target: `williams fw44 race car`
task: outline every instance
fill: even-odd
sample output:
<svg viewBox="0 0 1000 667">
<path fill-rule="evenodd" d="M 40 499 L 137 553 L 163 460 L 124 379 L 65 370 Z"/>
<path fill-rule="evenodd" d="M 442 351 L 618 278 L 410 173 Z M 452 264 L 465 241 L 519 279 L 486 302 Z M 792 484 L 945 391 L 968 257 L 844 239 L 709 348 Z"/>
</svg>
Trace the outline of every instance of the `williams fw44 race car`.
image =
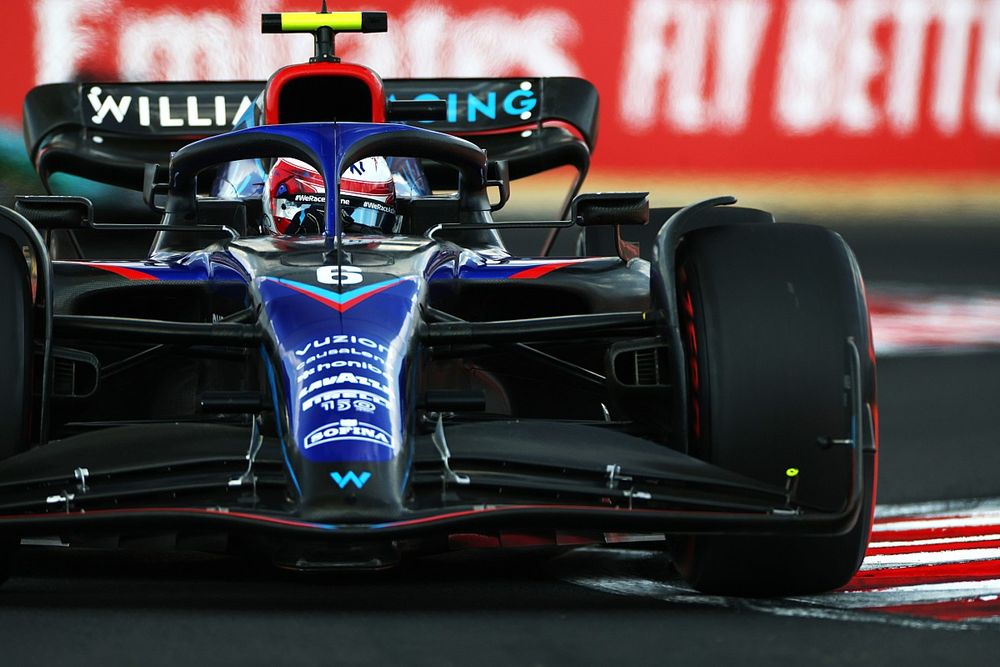
<svg viewBox="0 0 1000 667">
<path fill-rule="evenodd" d="M 820 591 L 841 586 L 855 574 L 866 548 L 874 500 L 877 442 L 875 371 L 867 308 L 857 263 L 841 237 L 821 227 L 781 223 L 726 196 L 675 209 L 650 209 L 646 193 L 578 194 L 596 135 L 597 95 L 591 83 L 575 78 L 388 80 L 335 57 L 335 33 L 385 31 L 385 13 L 264 14 L 263 32 L 311 32 L 317 43 L 312 61 L 279 69 L 267 82 L 51 84 L 31 90 L 25 104 L 25 139 L 36 170 L 53 195 L 17 198 L 14 209 L 0 208 L 0 559 L 5 563 L 23 539 L 55 537 L 72 546 L 116 546 L 139 539 L 173 548 L 247 550 L 289 568 L 386 567 L 406 556 L 466 547 L 597 544 L 636 540 L 662 548 L 684 578 L 702 591 L 762 595 Z M 580 173 L 559 221 L 494 222 L 509 195 L 511 180 L 569 165 Z M 535 257 L 511 256 L 502 239 L 513 230 L 534 230 L 542 245 Z M 559 231 L 578 237 L 574 256 L 552 256 Z"/>
</svg>

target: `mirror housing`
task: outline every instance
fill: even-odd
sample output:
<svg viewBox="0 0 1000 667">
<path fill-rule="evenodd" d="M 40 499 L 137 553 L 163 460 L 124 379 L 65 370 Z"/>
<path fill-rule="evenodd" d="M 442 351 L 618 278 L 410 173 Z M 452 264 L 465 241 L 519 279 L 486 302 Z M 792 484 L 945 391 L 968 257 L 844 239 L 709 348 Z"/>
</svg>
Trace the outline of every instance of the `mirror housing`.
<svg viewBox="0 0 1000 667">
<path fill-rule="evenodd" d="M 149 208 L 155 211 L 163 211 L 165 207 L 156 203 L 156 197 L 167 197 L 169 186 L 169 170 L 161 165 L 153 163 L 147 163 L 144 168 L 143 189 L 143 200 Z"/>
<path fill-rule="evenodd" d="M 15 197 L 14 210 L 23 216 L 37 229 L 44 232 L 63 229 L 70 230 L 87 228 L 94 220 L 93 205 L 91 201 L 84 197 L 51 195 L 31 196 L 24 195 Z"/>
<path fill-rule="evenodd" d="M 571 219 L 579 226 L 609 225 L 613 226 L 628 225 L 646 225 L 649 219 L 649 192 L 633 192 L 631 193 L 590 193 L 578 195 L 571 203 Z"/>
<path fill-rule="evenodd" d="M 614 230 L 614 239 L 618 257 L 626 262 L 640 257 L 640 248 L 636 244 L 623 240 L 620 229 L 622 225 L 646 225 L 649 220 L 649 192 L 633 192 L 631 193 L 596 193 L 582 194 L 574 198 L 571 207 L 571 218 L 578 226 L 612 226 Z"/>
<path fill-rule="evenodd" d="M 499 200 L 497 204 L 491 204 L 491 211 L 495 211 L 499 210 L 506 204 L 510 197 L 510 182 L 508 160 L 489 160 L 486 166 L 486 180 L 485 184 L 487 188 L 493 186 L 497 187 L 499 191 Z"/>
</svg>

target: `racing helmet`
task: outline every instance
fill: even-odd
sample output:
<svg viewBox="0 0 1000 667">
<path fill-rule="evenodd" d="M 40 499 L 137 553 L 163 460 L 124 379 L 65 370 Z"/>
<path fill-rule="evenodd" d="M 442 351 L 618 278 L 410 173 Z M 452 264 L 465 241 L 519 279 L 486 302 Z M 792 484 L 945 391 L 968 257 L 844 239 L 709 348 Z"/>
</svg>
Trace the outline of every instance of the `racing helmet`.
<svg viewBox="0 0 1000 667">
<path fill-rule="evenodd" d="M 325 183 L 320 173 L 304 162 L 290 158 L 278 158 L 267 174 L 262 192 L 262 206 L 264 214 L 264 226 L 272 234 L 288 235 L 321 234 L 324 228 L 325 192 Z"/>
<path fill-rule="evenodd" d="M 345 230 L 352 231 L 362 231 L 374 229 L 389 233 L 395 231 L 396 223 L 396 195 L 393 175 L 385 158 L 378 156 L 361 159 L 349 167 L 340 179 L 340 206 L 341 220 Z M 356 229 L 355 225 L 360 225 L 363 229 Z"/>
<path fill-rule="evenodd" d="M 325 183 L 320 173 L 304 162 L 290 158 L 280 158 L 270 169 L 264 185 L 262 196 L 265 228 L 272 234 L 291 235 L 321 234 L 324 230 L 325 204 Z M 393 232 L 396 224 L 395 191 L 393 176 L 385 158 L 376 156 L 364 159 L 352 165 L 340 179 L 340 207 L 341 223 L 346 231 L 361 232 Z"/>
</svg>

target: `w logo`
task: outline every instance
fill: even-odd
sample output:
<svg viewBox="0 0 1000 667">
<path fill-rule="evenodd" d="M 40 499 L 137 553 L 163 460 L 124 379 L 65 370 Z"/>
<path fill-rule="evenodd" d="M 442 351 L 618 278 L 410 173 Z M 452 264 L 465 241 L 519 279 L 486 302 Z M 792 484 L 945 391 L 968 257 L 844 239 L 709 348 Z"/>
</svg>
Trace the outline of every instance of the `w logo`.
<svg viewBox="0 0 1000 667">
<path fill-rule="evenodd" d="M 370 472 L 366 471 L 358 475 L 354 471 L 349 471 L 344 475 L 338 472 L 330 472 L 331 479 L 343 490 L 349 483 L 353 483 L 358 489 L 362 489 L 372 476 Z"/>
</svg>

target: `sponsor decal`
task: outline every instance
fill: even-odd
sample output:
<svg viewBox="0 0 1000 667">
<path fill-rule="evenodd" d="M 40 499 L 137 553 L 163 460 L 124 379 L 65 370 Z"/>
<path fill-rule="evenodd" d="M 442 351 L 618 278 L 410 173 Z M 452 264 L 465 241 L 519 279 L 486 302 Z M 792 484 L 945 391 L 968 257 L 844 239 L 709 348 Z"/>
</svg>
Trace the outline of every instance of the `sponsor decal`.
<svg viewBox="0 0 1000 667">
<path fill-rule="evenodd" d="M 338 335 L 312 341 L 295 352 L 297 356 L 304 359 L 295 366 L 301 412 L 306 413 L 318 406 L 326 412 L 371 414 L 390 409 L 391 380 L 385 373 L 385 346 L 365 337 Z M 339 385 L 352 385 L 348 389 Z M 331 347 L 337 343 L 343 344 L 337 347 Z"/>
<path fill-rule="evenodd" d="M 295 354 L 301 357 L 307 354 L 312 350 L 318 350 L 331 345 L 348 344 L 353 344 L 361 345 L 376 350 L 381 354 L 388 353 L 388 347 L 377 342 L 369 338 L 352 335 L 341 334 L 313 340 L 301 349 L 295 350 Z M 331 350 L 324 351 L 330 354 L 335 353 Z M 341 350 L 340 353 L 348 353 Z"/>
<path fill-rule="evenodd" d="M 352 400 L 352 405 L 356 405 L 360 402 L 364 407 L 373 406 L 389 409 L 390 405 L 388 398 L 364 391 L 351 389 L 326 391 L 302 401 L 301 406 L 302 411 L 306 412 L 319 405 L 324 411 L 342 411 L 347 409 L 341 401 Z M 374 409 L 370 410 L 364 412 L 374 412 Z"/>
<path fill-rule="evenodd" d="M 383 382 L 361 375 L 350 372 L 343 372 L 338 374 L 322 378 L 314 381 L 300 391 L 298 396 L 299 400 L 303 399 L 309 394 L 319 389 L 339 384 L 348 384 L 367 387 L 383 394 L 388 395 L 389 389 Z"/>
<path fill-rule="evenodd" d="M 376 373 L 383 373 L 382 365 L 366 361 L 354 360 L 335 360 L 333 361 L 319 363 L 300 374 L 297 378 L 300 384 L 316 373 L 347 368 L 365 370 Z M 367 356 L 374 358 L 372 354 Z"/>
<path fill-rule="evenodd" d="M 304 439 L 303 448 L 307 450 L 318 446 L 349 442 L 362 442 L 392 449 L 391 437 L 389 433 L 375 425 L 355 419 L 342 419 L 325 425 L 309 433 Z"/>
<path fill-rule="evenodd" d="M 380 203 L 365 199 L 361 204 L 362 208 L 368 208 L 384 213 L 395 213 L 394 208 Z M 348 206 L 352 205 L 349 200 L 347 203 Z"/>
<path fill-rule="evenodd" d="M 313 307 L 296 293 L 315 298 L 325 305 L 343 305 L 347 308 L 365 297 L 410 279 L 393 279 L 351 288 L 341 294 L 310 283 L 261 277 L 260 288 L 278 340 L 282 341 L 292 435 L 304 458 L 318 462 L 347 461 L 387 461 L 395 458 L 403 441 L 402 401 L 407 389 L 399 385 L 406 359 L 388 344 L 392 340 L 391 319 L 398 309 L 393 299 L 386 299 L 385 308 L 360 309 L 361 315 L 345 317 Z M 364 281 L 367 274 L 347 265 L 342 273 L 335 267 L 320 267 L 327 279 L 342 277 Z M 359 334 L 341 333 L 316 336 L 313 332 L 327 328 L 336 330 L 348 326 Z M 405 299 L 399 315 L 406 316 L 410 311 L 411 301 Z M 279 310 L 274 309 L 274 303 L 283 304 Z M 408 295 L 416 285 L 411 282 Z M 302 313 L 302 320 L 293 315 Z"/>
<path fill-rule="evenodd" d="M 292 201 L 298 204 L 321 204 L 325 205 L 326 201 L 325 194 L 298 193 L 292 196 Z"/>
<path fill-rule="evenodd" d="M 110 85 L 106 86 L 91 86 L 86 93 L 85 98 L 90 108 L 84 118 L 92 127 L 131 130 L 172 131 L 177 130 L 210 131 L 230 128 L 252 106 L 252 98 L 247 95 L 228 96 L 223 94 L 210 95 L 179 92 L 155 95 L 135 94 L 142 87 L 134 88 L 123 86 Z"/>
<path fill-rule="evenodd" d="M 353 471 L 348 471 L 345 475 L 338 472 L 330 472 L 330 476 L 334 483 L 338 485 L 340 489 L 345 489 L 348 484 L 352 484 L 359 489 L 363 488 L 367 482 L 371 479 L 372 473 L 367 471 L 357 474 Z"/>
<path fill-rule="evenodd" d="M 324 349 L 308 357 L 296 366 L 296 371 L 303 371 L 307 366 L 311 366 L 320 360 L 341 355 L 358 357 L 362 359 L 370 360 L 380 367 L 386 362 L 383 356 L 353 346 L 351 347 L 345 347 Z M 343 367 L 331 365 L 335 362 L 331 361 L 329 367 L 320 365 L 305 371 L 302 375 L 297 377 L 300 382 L 306 379 L 318 369 L 323 370 Z M 297 352 L 298 356 L 302 355 Z"/>
<path fill-rule="evenodd" d="M 346 398 L 339 398 L 332 402 L 332 400 L 322 404 L 324 408 L 331 411 L 344 412 L 355 412 L 371 414 L 375 412 L 377 408 L 376 403 L 366 400 L 358 399 L 353 401 Z"/>
<path fill-rule="evenodd" d="M 484 119 L 495 121 L 506 118 L 529 122 L 534 116 L 532 112 L 539 106 L 531 81 L 522 81 L 515 89 L 510 90 L 498 84 L 487 87 L 486 90 L 473 92 L 463 91 L 440 93 L 419 92 L 407 98 L 422 101 L 446 101 L 446 119 L 448 123 L 474 124 Z M 390 95 L 389 100 L 395 100 L 397 95 Z"/>
</svg>

